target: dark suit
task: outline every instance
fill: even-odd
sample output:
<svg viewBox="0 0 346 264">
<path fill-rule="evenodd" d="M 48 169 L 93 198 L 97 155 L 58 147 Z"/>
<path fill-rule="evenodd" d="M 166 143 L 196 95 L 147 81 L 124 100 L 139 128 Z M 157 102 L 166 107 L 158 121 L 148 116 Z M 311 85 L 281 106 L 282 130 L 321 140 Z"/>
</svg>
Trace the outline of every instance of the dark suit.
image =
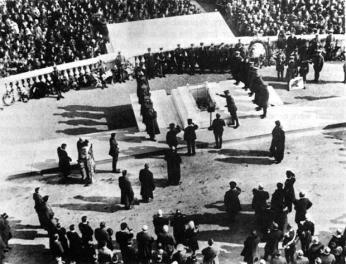
<svg viewBox="0 0 346 264">
<path fill-rule="evenodd" d="M 139 175 L 139 180 L 141 184 L 141 188 L 140 193 L 142 197 L 143 201 L 147 201 L 146 202 L 150 199 L 148 198 L 153 198 L 153 191 L 155 188 L 154 180 L 152 172 L 148 169 L 141 169 Z"/>
<path fill-rule="evenodd" d="M 256 219 L 258 224 L 261 226 L 263 225 L 263 213 L 267 206 L 267 201 L 269 198 L 269 194 L 267 191 L 255 189 L 254 188 L 253 193 L 252 207 L 255 211 Z"/>
<path fill-rule="evenodd" d="M 190 154 L 194 155 L 195 153 L 195 148 L 196 132 L 195 132 L 198 128 L 198 126 L 194 124 L 189 124 L 184 130 L 184 139 L 187 143 L 188 152 L 189 156 Z"/>
<path fill-rule="evenodd" d="M 68 155 L 66 151 L 60 147 L 58 147 L 57 152 L 59 160 L 59 168 L 61 172 L 62 172 L 64 177 L 68 176 L 70 173 L 70 161 L 72 161 L 72 160 Z"/>
<path fill-rule="evenodd" d="M 112 156 L 112 171 L 115 172 L 117 171 L 117 164 L 119 152 L 118 144 L 116 140 L 116 139 L 111 137 L 109 141 L 110 145 L 109 155 Z"/>
<path fill-rule="evenodd" d="M 181 132 L 181 130 L 179 126 L 176 126 L 178 127 L 169 130 L 166 135 L 166 142 L 170 148 L 174 147 L 176 148 L 178 144 L 177 135 L 177 134 Z"/>
<path fill-rule="evenodd" d="M 96 228 L 95 231 L 94 235 L 97 242 L 98 242 L 98 246 L 100 246 L 103 242 L 107 243 L 105 242 L 109 241 L 109 235 L 105 228 Z"/>
<path fill-rule="evenodd" d="M 128 245 L 129 243 L 132 239 L 134 235 L 132 233 L 125 231 L 119 231 L 115 233 L 116 241 L 119 245 L 122 255 L 123 253 L 123 252 Z"/>
<path fill-rule="evenodd" d="M 93 230 L 88 223 L 84 223 L 80 222 L 78 226 L 82 236 L 82 239 L 83 245 L 87 245 L 89 241 L 92 241 L 93 239 L 93 235 L 94 231 Z"/>
<path fill-rule="evenodd" d="M 224 120 L 220 118 L 221 119 L 214 119 L 211 126 L 211 130 L 213 130 L 216 144 L 216 148 L 222 148 L 222 137 L 224 129 L 223 127 L 226 125 Z"/>
<path fill-rule="evenodd" d="M 121 190 L 121 204 L 124 204 L 126 209 L 130 209 L 132 204 L 133 204 L 134 198 L 134 194 L 131 183 L 127 177 L 126 176 L 122 176 L 120 177 L 119 178 L 119 187 Z"/>
<path fill-rule="evenodd" d="M 67 237 L 70 243 L 70 256 L 72 260 L 77 260 L 81 257 L 80 256 L 82 249 L 82 241 L 78 233 L 69 231 L 68 233 L 67 231 Z"/>
<path fill-rule="evenodd" d="M 296 223 L 298 223 L 306 219 L 306 214 L 308 209 L 312 206 L 312 202 L 307 198 L 300 198 L 300 199 L 295 201 L 294 203 L 296 212 L 295 219 Z"/>
<path fill-rule="evenodd" d="M 143 264 L 149 264 L 152 257 L 152 245 L 155 239 L 146 232 L 143 231 L 138 233 L 136 239 L 137 237 L 138 255 L 138 260 Z"/>
</svg>

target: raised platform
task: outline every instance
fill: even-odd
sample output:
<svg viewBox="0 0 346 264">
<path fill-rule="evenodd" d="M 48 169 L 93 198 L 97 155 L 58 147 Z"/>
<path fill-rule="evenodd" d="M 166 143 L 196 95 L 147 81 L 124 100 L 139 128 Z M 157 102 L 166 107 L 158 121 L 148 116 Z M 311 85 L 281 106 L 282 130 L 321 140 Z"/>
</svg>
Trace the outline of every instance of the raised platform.
<svg viewBox="0 0 346 264">
<path fill-rule="evenodd" d="M 223 94 L 223 90 L 229 90 L 231 95 L 233 96 L 238 109 L 238 114 L 239 118 L 245 118 L 257 115 L 259 114 L 255 109 L 255 105 L 252 103 L 253 97 L 249 97 L 247 92 L 241 88 L 244 85 L 235 85 L 233 80 L 217 82 L 216 82 L 182 86 L 172 90 L 171 95 L 167 95 L 165 89 L 153 91 L 151 95 L 155 110 L 157 111 L 158 117 L 158 124 L 160 128 L 167 128 L 170 123 L 178 124 L 184 127 L 187 126 L 187 119 L 191 118 L 200 128 L 206 128 L 210 126 L 210 114 L 206 110 L 199 107 L 197 101 L 201 99 L 205 99 L 213 101 L 216 106 L 216 112 L 221 114 L 221 117 L 227 120 L 230 118 L 226 105 L 226 99 L 217 95 L 218 94 Z M 131 94 L 130 96 L 139 131 L 145 131 L 140 114 L 138 101 L 135 94 Z M 269 85 L 269 102 L 270 106 L 280 106 L 284 104 L 273 88 Z"/>
</svg>

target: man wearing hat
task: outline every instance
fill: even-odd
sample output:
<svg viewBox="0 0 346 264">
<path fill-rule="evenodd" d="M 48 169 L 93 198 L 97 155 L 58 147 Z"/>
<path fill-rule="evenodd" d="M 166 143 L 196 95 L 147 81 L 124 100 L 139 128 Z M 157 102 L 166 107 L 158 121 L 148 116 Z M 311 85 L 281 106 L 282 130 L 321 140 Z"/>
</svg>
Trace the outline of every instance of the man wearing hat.
<svg viewBox="0 0 346 264">
<path fill-rule="evenodd" d="M 322 55 L 322 50 L 320 49 L 318 49 L 316 53 L 313 57 L 312 62 L 313 60 L 313 66 L 315 74 L 314 75 L 314 82 L 318 83 L 319 81 L 319 79 L 320 73 L 323 67 L 324 63 L 324 57 Z"/>
<path fill-rule="evenodd" d="M 116 240 L 116 241 L 119 245 L 120 250 L 123 257 L 125 250 L 126 252 L 126 247 L 130 244 L 131 246 L 132 239 L 134 236 L 132 229 L 129 228 L 127 224 L 127 223 L 124 222 L 120 224 L 120 231 L 116 232 L 115 236 Z"/>
<path fill-rule="evenodd" d="M 269 194 L 268 192 L 264 190 L 263 186 L 260 183 L 258 187 L 259 188 L 255 188 L 251 191 L 253 192 L 252 207 L 254 209 L 257 223 L 260 226 L 264 225 L 263 224 L 263 213 L 267 205 L 267 201 L 269 198 Z"/>
<path fill-rule="evenodd" d="M 68 156 L 68 154 L 66 150 L 67 145 L 64 143 L 59 147 L 57 148 L 57 152 L 59 160 L 59 168 L 61 172 L 63 175 L 64 179 L 66 179 L 68 175 L 69 175 L 71 170 L 70 166 L 70 162 L 73 160 Z"/>
<path fill-rule="evenodd" d="M 331 250 L 330 248 L 325 246 L 322 251 L 322 253 L 320 257 L 321 259 L 322 264 L 332 264 L 336 263 L 336 259 L 334 255 L 332 253 L 331 255 Z"/>
<path fill-rule="evenodd" d="M 186 141 L 187 145 L 188 152 L 187 153 L 188 156 L 197 154 L 195 152 L 196 130 L 198 129 L 198 126 L 192 122 L 192 119 L 188 119 L 187 121 L 188 125 L 184 130 L 184 140 Z"/>
<path fill-rule="evenodd" d="M 203 260 L 203 264 L 212 264 L 219 263 L 218 255 L 220 254 L 219 249 L 215 247 L 214 240 L 210 238 L 209 240 L 208 238 L 208 246 L 202 250 Z"/>
<path fill-rule="evenodd" d="M 82 216 L 81 221 L 78 226 L 82 237 L 82 243 L 84 247 L 87 247 L 89 243 L 93 241 L 93 235 L 94 231 L 93 230 L 89 224 L 89 223 L 87 220 L 87 216 Z"/>
<path fill-rule="evenodd" d="M 158 52 L 156 56 L 156 67 L 158 75 L 160 78 L 165 77 L 166 70 L 167 66 L 166 57 L 164 53 L 163 54 L 163 49 L 161 46 L 159 54 Z"/>
<path fill-rule="evenodd" d="M 174 123 L 170 123 L 169 126 L 169 130 L 166 135 L 166 142 L 170 149 L 176 149 L 178 144 L 177 135 L 178 134 L 181 132 L 181 129 L 179 125 L 174 126 L 176 125 Z"/>
<path fill-rule="evenodd" d="M 228 212 L 230 219 L 231 223 L 232 222 L 235 220 L 235 216 L 238 214 L 241 209 L 241 205 L 240 203 L 239 196 L 241 192 L 241 189 L 238 187 L 237 186 L 236 182 L 232 181 L 228 184 L 230 185 L 230 190 L 229 190 L 225 193 L 224 200 L 224 204 L 227 212 Z"/>
<path fill-rule="evenodd" d="M 230 95 L 229 90 L 225 90 L 224 93 L 224 95 L 220 94 L 215 94 L 217 95 L 226 98 L 226 102 L 227 104 L 226 106 L 230 114 L 231 118 L 231 124 L 229 125 L 235 125 L 234 127 L 235 129 L 239 127 L 239 121 L 237 115 L 237 108 L 234 101 L 234 98 Z"/>
<path fill-rule="evenodd" d="M 275 126 L 273 130 L 272 131 L 272 139 L 270 149 L 270 155 L 275 158 L 276 163 L 280 163 L 283 160 L 285 147 L 285 133 L 282 128 L 279 120 L 275 121 Z"/>
<path fill-rule="evenodd" d="M 195 66 L 197 62 L 197 56 L 196 51 L 194 47 L 194 44 L 191 44 L 190 48 L 187 50 L 187 54 L 188 66 L 190 75 L 194 75 L 195 73 Z"/>
<path fill-rule="evenodd" d="M 203 45 L 205 44 L 202 42 L 201 41 L 200 46 L 198 49 L 197 56 L 197 61 L 199 68 L 199 70 L 200 74 L 204 73 L 206 65 L 207 50 L 206 49 Z"/>
<path fill-rule="evenodd" d="M 304 252 L 302 250 L 298 250 L 296 254 L 297 256 L 296 255 L 296 259 L 295 263 L 298 264 L 309 264 L 309 260 L 308 258 L 304 256 Z"/>
<path fill-rule="evenodd" d="M 296 180 L 295 175 L 292 171 L 288 170 L 286 172 L 286 178 L 284 186 L 285 196 L 285 205 L 286 205 L 288 209 L 288 213 L 292 211 L 292 205 L 293 203 L 296 199 L 294 187 L 294 184 Z"/>
<path fill-rule="evenodd" d="M 119 149 L 117 141 L 115 137 L 116 137 L 116 133 L 111 133 L 111 136 L 109 140 L 110 147 L 109 152 L 109 154 L 112 158 L 112 172 L 116 173 L 120 173 L 120 169 L 117 169 L 117 165 L 119 153 Z"/>
<path fill-rule="evenodd" d="M 279 247 L 279 242 L 281 241 L 283 237 L 283 233 L 282 231 L 278 229 L 278 224 L 274 222 L 272 225 L 272 227 L 269 231 L 267 235 L 267 238 L 264 250 L 264 259 L 267 260 L 270 255 L 272 257 L 279 252 L 278 245 Z"/>
<path fill-rule="evenodd" d="M 282 231 L 285 229 L 287 222 L 287 212 L 285 209 L 286 205 L 285 204 L 285 192 L 283 186 L 283 184 L 279 182 L 278 184 L 277 182 L 277 188 L 272 195 L 271 202 L 270 204 L 273 215 L 273 219 L 278 225 L 280 230 Z"/>
<path fill-rule="evenodd" d="M 145 202 L 149 202 L 150 197 L 152 200 L 153 198 L 153 191 L 155 190 L 155 186 L 153 174 L 149 169 L 149 164 L 147 163 L 145 163 L 144 168 L 140 170 L 139 175 L 139 180 L 141 184 L 141 188 L 140 193 L 142 197 L 142 201 Z"/>
<path fill-rule="evenodd" d="M 305 194 L 302 190 L 299 194 L 299 197 L 300 199 L 294 201 L 293 203 L 295 207 L 296 213 L 295 217 L 295 221 L 297 224 L 301 221 L 303 221 L 306 219 L 306 215 L 309 208 L 310 209 L 312 205 L 312 203 L 309 199 L 305 197 Z"/>
<path fill-rule="evenodd" d="M 138 233 L 136 237 L 137 241 L 138 253 L 138 259 L 140 263 L 144 264 L 148 264 L 151 262 L 152 256 L 152 252 L 154 239 L 148 232 L 148 226 L 143 224 L 142 231 Z"/>
<path fill-rule="evenodd" d="M 134 200 L 134 194 L 131 182 L 127 176 L 127 170 L 123 170 L 122 172 L 122 176 L 120 176 L 118 180 L 120 191 L 121 189 L 121 204 L 123 204 L 124 205 L 126 210 L 129 210 L 133 204 Z"/>
<path fill-rule="evenodd" d="M 315 226 L 313 222 L 310 219 L 306 218 L 306 219 L 302 221 L 298 224 L 298 228 L 297 233 L 299 237 L 301 244 L 301 248 L 305 255 L 307 255 L 309 246 L 312 240 L 312 238 L 314 235 L 315 230 Z"/>
<path fill-rule="evenodd" d="M 221 117 L 219 113 L 216 114 L 216 119 L 213 120 L 212 125 L 207 129 L 213 131 L 215 139 L 215 148 L 220 149 L 222 148 L 222 137 L 224 129 L 224 125 L 225 127 L 226 125 L 224 120 L 219 117 Z"/>
</svg>

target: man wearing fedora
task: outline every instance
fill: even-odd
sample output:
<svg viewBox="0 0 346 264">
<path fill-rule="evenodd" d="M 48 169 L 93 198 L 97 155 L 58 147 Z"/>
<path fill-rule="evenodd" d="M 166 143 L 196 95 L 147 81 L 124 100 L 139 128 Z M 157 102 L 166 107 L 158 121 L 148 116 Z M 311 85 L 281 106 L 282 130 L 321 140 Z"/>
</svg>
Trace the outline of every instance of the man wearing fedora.
<svg viewBox="0 0 346 264">
<path fill-rule="evenodd" d="M 184 140 L 186 141 L 187 145 L 188 152 L 187 153 L 188 156 L 197 154 L 195 152 L 196 130 L 198 129 L 198 127 L 197 125 L 193 123 L 192 119 L 188 119 L 187 122 L 188 122 L 188 126 L 184 129 Z"/>
</svg>

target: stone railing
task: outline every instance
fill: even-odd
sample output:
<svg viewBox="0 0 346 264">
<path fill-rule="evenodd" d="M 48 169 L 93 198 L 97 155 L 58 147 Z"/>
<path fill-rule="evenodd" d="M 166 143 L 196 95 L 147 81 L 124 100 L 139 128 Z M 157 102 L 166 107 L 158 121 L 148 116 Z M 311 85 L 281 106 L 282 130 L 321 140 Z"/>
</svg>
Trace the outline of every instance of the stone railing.
<svg viewBox="0 0 346 264">
<path fill-rule="evenodd" d="M 20 89 L 29 90 L 32 85 L 40 78 L 44 82 L 51 80 L 50 76 L 53 71 L 53 66 L 49 67 L 18 74 L 13 75 L 0 79 L 0 96 L 6 93 L 6 90 L 12 87 L 16 97 L 18 97 L 18 90 Z M 67 80 L 73 76 L 78 78 L 78 77 L 86 72 L 90 72 L 94 70 L 97 66 L 100 60 L 104 62 L 106 66 L 111 67 L 115 60 L 117 54 L 112 53 L 106 54 L 93 58 L 57 65 L 58 70 Z"/>
<path fill-rule="evenodd" d="M 32 85 L 35 82 L 41 77 L 42 81 L 51 80 L 50 76 L 53 70 L 53 67 L 48 67 L 40 69 L 10 76 L 0 79 L 0 97 L 7 92 L 5 90 L 13 88 L 16 97 L 18 97 L 18 89 L 28 90 Z M 71 76 L 78 77 L 86 72 L 94 70 L 101 59 L 110 69 L 114 63 L 116 57 L 116 53 L 108 53 L 110 54 L 105 54 L 98 57 L 64 64 L 58 65 L 57 66 L 58 71 L 67 79 Z M 241 37 L 230 40 L 229 44 L 236 44 L 239 38 L 246 48 L 247 48 L 251 42 L 259 40 L 265 43 L 268 43 L 271 49 L 276 48 L 277 36 L 259 36 L 257 37 Z M 339 41 L 339 45 L 345 50 L 346 39 L 345 35 L 334 35 L 335 39 Z M 309 40 L 313 39 L 315 35 L 298 35 L 295 37 Z M 135 64 L 135 58 L 144 54 L 138 54 L 131 58 L 127 58 L 131 63 Z M 323 43 L 328 35 L 319 35 L 319 40 Z M 205 46 L 209 46 L 212 43 L 204 43 Z M 199 47 L 199 43 L 195 43 L 195 47 Z M 160 51 L 152 50 L 153 54 Z M 190 46 L 180 48 L 189 48 Z M 213 44 L 218 45 L 218 42 Z"/>
</svg>

